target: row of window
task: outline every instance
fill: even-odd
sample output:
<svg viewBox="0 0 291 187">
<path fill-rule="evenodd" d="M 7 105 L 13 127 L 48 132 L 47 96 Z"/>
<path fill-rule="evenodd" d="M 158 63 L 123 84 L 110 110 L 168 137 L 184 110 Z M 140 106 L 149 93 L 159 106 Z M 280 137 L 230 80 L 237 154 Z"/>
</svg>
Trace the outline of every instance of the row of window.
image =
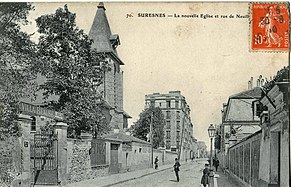
<svg viewBox="0 0 291 187">
<path fill-rule="evenodd" d="M 166 103 L 166 108 L 180 108 L 179 105 L 179 101 L 175 101 L 175 105 L 173 107 L 171 100 L 167 100 Z M 151 106 L 155 106 L 155 100 L 151 100 L 150 103 Z M 159 106 L 162 107 L 162 103 L 160 101 Z"/>
<path fill-rule="evenodd" d="M 171 137 L 170 132 L 172 131 L 167 130 L 166 133 L 166 139 L 170 139 Z M 180 131 L 176 131 L 176 139 L 180 139 Z"/>
<path fill-rule="evenodd" d="M 171 118 L 171 111 L 166 111 L 166 118 L 169 119 Z M 176 111 L 176 118 L 179 119 L 180 119 L 180 111 Z"/>
<path fill-rule="evenodd" d="M 166 121 L 166 126 L 165 127 L 166 129 L 170 129 L 171 128 L 171 124 L 170 121 Z M 177 129 L 180 129 L 180 121 L 176 121 Z"/>
</svg>

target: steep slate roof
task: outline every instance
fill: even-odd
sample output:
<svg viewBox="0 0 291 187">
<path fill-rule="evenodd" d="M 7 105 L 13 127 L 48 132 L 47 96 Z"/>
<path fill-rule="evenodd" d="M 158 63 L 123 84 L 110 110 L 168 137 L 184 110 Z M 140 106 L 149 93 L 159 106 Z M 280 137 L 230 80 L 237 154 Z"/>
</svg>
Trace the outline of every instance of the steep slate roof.
<svg viewBox="0 0 291 187">
<path fill-rule="evenodd" d="M 127 135 L 122 133 L 115 133 L 111 134 L 108 134 L 103 136 L 103 138 L 113 140 L 124 142 L 136 142 L 146 144 L 150 144 L 150 143 L 145 141 L 132 136 Z"/>
<path fill-rule="evenodd" d="M 257 122 L 258 120 L 259 119 L 254 119 L 250 116 L 252 116 L 252 101 L 253 101 L 260 98 L 261 97 L 262 89 L 259 87 L 255 87 L 255 88 L 235 94 L 229 97 L 226 110 L 225 111 L 223 120 L 226 122 L 227 121 L 240 121 Z"/>
<path fill-rule="evenodd" d="M 102 2 L 96 7 L 98 7 L 93 23 L 89 32 L 89 37 L 94 41 L 91 48 L 95 48 L 99 53 L 106 53 L 110 55 L 118 62 L 122 65 L 124 65 L 124 64 L 119 58 L 117 52 L 112 46 L 110 39 L 117 39 L 119 42 L 119 38 L 118 35 L 112 35 L 108 20 L 105 11 L 106 10 L 103 3 Z"/>
<path fill-rule="evenodd" d="M 249 99 L 260 98 L 261 96 L 261 94 L 262 92 L 260 87 L 256 87 L 250 90 L 244 91 L 234 95 L 230 96 L 229 99 Z"/>
</svg>

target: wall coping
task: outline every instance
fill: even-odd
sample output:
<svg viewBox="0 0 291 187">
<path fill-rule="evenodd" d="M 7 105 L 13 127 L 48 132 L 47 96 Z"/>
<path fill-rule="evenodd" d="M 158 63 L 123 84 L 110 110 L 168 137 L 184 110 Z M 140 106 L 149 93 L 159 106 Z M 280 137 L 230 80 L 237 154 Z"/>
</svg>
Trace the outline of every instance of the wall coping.
<svg viewBox="0 0 291 187">
<path fill-rule="evenodd" d="M 56 129 L 67 129 L 68 127 L 68 125 L 66 123 L 62 122 L 58 122 L 52 126 Z"/>
<path fill-rule="evenodd" d="M 236 146 L 237 145 L 238 145 L 252 138 L 253 137 L 254 137 L 261 134 L 262 133 L 262 129 L 244 138 L 238 142 L 233 145 L 232 145 L 227 149 L 230 149 Z"/>
<path fill-rule="evenodd" d="M 19 114 L 18 117 L 18 121 L 32 121 L 32 119 L 30 115 L 23 114 Z"/>
</svg>

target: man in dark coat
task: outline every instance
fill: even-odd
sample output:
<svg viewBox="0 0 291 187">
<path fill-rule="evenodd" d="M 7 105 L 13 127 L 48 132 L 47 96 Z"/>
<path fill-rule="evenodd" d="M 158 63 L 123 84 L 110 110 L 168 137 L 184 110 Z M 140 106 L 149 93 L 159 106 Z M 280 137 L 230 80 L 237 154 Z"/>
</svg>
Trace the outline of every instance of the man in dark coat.
<svg viewBox="0 0 291 187">
<path fill-rule="evenodd" d="M 205 169 L 203 170 L 203 174 L 201 180 L 201 184 L 205 187 L 209 184 L 209 176 L 210 172 L 209 168 L 209 164 L 205 164 Z"/>
<path fill-rule="evenodd" d="M 175 175 L 176 173 L 177 182 L 179 182 L 179 172 L 178 174 L 179 170 L 180 165 L 181 166 L 177 158 L 175 158 L 175 163 L 173 167 L 174 167 Z"/>
<path fill-rule="evenodd" d="M 219 160 L 215 157 L 213 161 L 213 164 L 216 170 L 216 172 L 217 172 L 219 164 Z"/>
</svg>

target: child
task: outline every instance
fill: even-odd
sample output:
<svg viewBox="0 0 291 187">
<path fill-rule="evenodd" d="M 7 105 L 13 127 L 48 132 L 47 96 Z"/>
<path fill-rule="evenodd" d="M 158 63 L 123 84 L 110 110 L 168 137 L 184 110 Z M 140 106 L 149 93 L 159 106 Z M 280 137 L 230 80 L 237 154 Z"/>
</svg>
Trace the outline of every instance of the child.
<svg viewBox="0 0 291 187">
<path fill-rule="evenodd" d="M 209 184 L 209 179 L 208 179 L 210 172 L 209 168 L 209 164 L 205 164 L 205 169 L 203 170 L 203 174 L 201 180 L 201 184 L 205 187 Z"/>
<path fill-rule="evenodd" d="M 158 169 L 158 155 L 155 159 L 154 165 L 155 163 L 155 169 Z"/>
</svg>

